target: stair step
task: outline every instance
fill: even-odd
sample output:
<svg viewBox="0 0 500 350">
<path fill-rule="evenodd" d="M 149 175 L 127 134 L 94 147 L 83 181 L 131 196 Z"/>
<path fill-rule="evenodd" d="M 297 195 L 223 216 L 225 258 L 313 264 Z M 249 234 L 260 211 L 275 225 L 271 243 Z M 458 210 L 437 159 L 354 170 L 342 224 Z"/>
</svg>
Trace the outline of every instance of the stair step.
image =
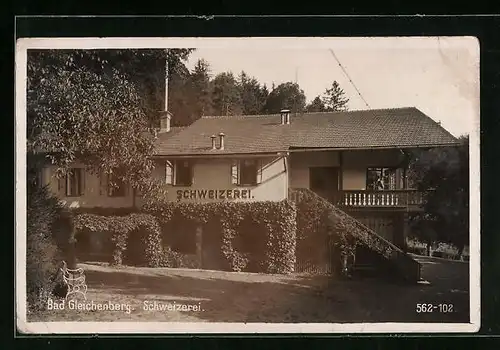
<svg viewBox="0 0 500 350">
<path fill-rule="evenodd" d="M 399 247 L 389 241 L 356 218 L 340 209 L 321 196 L 308 189 L 291 189 L 291 198 L 296 202 L 314 202 L 321 204 L 323 208 L 329 211 L 328 219 L 330 224 L 335 224 L 339 221 L 345 223 L 351 236 L 359 243 L 380 258 L 380 264 L 376 263 L 364 264 L 361 261 L 353 265 L 353 272 L 357 272 L 360 275 L 379 275 L 390 276 L 397 275 L 404 278 L 402 279 L 415 281 L 420 278 L 420 265 L 416 260 L 406 253 Z"/>
</svg>

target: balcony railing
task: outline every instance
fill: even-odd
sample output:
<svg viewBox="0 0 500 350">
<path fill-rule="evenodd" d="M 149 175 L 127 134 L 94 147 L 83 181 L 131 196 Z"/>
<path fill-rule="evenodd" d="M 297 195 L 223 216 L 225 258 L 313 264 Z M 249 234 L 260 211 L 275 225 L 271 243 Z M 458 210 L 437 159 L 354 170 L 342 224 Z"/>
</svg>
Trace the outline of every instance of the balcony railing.
<svg viewBox="0 0 500 350">
<path fill-rule="evenodd" d="M 342 190 L 344 191 L 339 191 L 332 201 L 336 205 L 344 207 L 359 207 L 363 208 L 370 207 L 382 207 L 405 208 L 410 207 L 417 208 L 422 206 L 423 202 L 423 193 L 416 190 L 384 190 L 380 191 L 366 190 Z"/>
</svg>

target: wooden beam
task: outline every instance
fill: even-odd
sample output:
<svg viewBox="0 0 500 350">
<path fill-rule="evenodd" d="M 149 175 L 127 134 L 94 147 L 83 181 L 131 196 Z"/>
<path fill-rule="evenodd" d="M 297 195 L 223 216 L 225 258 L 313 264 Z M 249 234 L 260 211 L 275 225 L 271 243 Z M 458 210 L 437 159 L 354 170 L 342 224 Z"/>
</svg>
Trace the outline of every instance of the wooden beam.
<svg viewBox="0 0 500 350">
<path fill-rule="evenodd" d="M 339 151 L 339 166 L 340 172 L 339 170 L 338 188 L 339 186 L 338 190 L 343 190 L 343 151 Z"/>
<path fill-rule="evenodd" d="M 230 159 L 239 158 L 243 159 L 248 158 L 276 157 L 281 157 L 286 155 L 286 152 L 273 152 L 251 153 L 246 154 L 238 153 L 220 153 L 214 152 L 214 154 L 188 154 L 182 155 L 182 154 L 166 156 L 168 155 L 155 155 L 151 156 L 151 159 L 156 159 L 160 160 L 165 159 L 185 159 L 189 158 L 206 159 L 217 159 L 232 158 Z"/>
</svg>

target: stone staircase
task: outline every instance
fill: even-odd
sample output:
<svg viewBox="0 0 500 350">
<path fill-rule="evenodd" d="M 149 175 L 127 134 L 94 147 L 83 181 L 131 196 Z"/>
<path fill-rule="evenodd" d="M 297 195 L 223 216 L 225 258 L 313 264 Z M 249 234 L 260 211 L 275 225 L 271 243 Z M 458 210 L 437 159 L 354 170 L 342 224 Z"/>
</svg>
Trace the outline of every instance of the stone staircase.
<svg viewBox="0 0 500 350">
<path fill-rule="evenodd" d="M 375 264 L 355 264 L 354 269 L 369 273 L 377 271 L 380 276 L 380 273 L 387 275 L 395 274 L 404 280 L 411 283 L 416 283 L 421 279 L 420 274 L 421 267 L 420 263 L 404 252 L 398 247 L 389 241 L 377 234 L 377 233 L 331 203 L 327 200 L 308 189 L 302 188 L 294 188 L 289 190 L 289 199 L 297 203 L 304 201 L 319 201 L 319 204 L 329 212 L 328 217 L 332 224 L 341 223 L 354 238 L 358 246 L 367 251 L 375 258 L 371 260 Z"/>
</svg>

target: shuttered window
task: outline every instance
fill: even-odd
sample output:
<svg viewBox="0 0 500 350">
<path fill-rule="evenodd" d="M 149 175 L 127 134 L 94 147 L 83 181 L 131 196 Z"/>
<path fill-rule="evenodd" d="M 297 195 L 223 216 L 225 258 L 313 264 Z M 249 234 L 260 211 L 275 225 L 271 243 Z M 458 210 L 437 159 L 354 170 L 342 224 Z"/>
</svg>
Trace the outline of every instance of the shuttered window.
<svg viewBox="0 0 500 350">
<path fill-rule="evenodd" d="M 174 166 L 173 162 L 169 161 L 166 161 L 166 184 L 173 185 L 174 183 L 174 176 L 173 178 L 174 170 Z"/>
<path fill-rule="evenodd" d="M 234 160 L 231 167 L 231 183 L 240 186 L 253 186 L 258 184 L 262 182 L 262 168 L 260 160 L 248 159 L 242 160 Z"/>
<path fill-rule="evenodd" d="M 73 168 L 69 169 L 65 179 L 65 195 L 68 197 L 73 197 L 82 196 L 84 193 L 84 169 L 80 168 Z M 61 185 L 61 183 L 58 184 Z"/>
<path fill-rule="evenodd" d="M 178 160 L 174 161 L 166 161 L 165 176 L 165 180 L 166 184 L 174 185 L 179 186 L 192 186 L 193 182 L 193 165 L 191 161 L 187 160 Z"/>
<path fill-rule="evenodd" d="M 239 183 L 239 161 L 235 160 L 232 162 L 231 171 L 231 183 L 235 185 L 238 185 Z"/>
</svg>

